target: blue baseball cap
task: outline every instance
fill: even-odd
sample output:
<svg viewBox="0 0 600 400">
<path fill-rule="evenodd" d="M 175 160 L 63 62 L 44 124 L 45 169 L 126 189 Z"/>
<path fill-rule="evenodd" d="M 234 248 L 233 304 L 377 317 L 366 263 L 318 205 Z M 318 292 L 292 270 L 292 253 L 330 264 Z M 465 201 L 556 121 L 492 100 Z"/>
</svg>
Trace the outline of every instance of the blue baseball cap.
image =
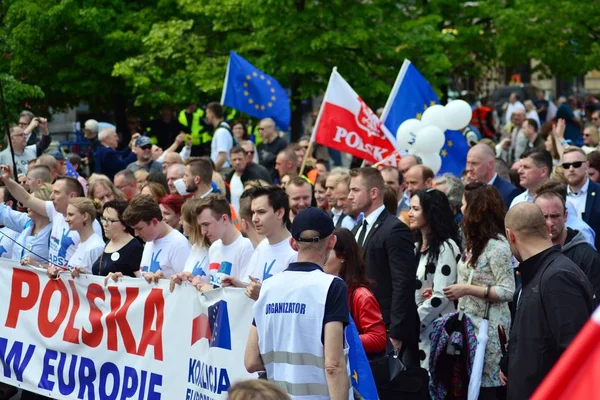
<svg viewBox="0 0 600 400">
<path fill-rule="evenodd" d="M 294 239 L 300 242 L 317 242 L 331 235 L 334 230 L 334 226 L 332 218 L 324 211 L 318 208 L 310 207 L 299 212 L 294 219 L 291 232 Z M 300 238 L 300 235 L 304 232 L 309 230 L 318 232 L 318 235 L 312 238 Z"/>
<path fill-rule="evenodd" d="M 152 145 L 152 143 L 149 137 L 145 136 L 141 136 L 137 138 L 135 144 L 136 147 L 141 147 L 149 145 Z"/>
</svg>

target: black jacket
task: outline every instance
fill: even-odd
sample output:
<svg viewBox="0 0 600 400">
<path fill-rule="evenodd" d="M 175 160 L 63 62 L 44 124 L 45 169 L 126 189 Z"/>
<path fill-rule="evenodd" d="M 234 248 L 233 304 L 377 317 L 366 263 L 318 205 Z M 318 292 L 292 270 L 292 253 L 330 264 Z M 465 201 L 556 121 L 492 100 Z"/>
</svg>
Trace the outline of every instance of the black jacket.
<svg viewBox="0 0 600 400">
<path fill-rule="evenodd" d="M 560 253 L 560 246 L 554 246 L 521 263 L 518 269 L 521 273 L 522 285 L 515 293 L 516 312 L 510 333 L 508 369 L 508 394 L 507 399 L 512 400 L 529 398 L 588 319 L 593 310 L 592 287 L 582 271 L 570 260 Z"/>
<path fill-rule="evenodd" d="M 390 337 L 401 340 L 407 351 L 418 352 L 419 320 L 414 296 L 417 264 L 414 252 L 413 236 L 407 226 L 401 222 L 393 215 L 384 209 L 379 216 L 365 239 L 363 250 L 363 254 L 367 269 L 368 277 L 376 282 L 373 291 L 380 305 L 383 318 L 389 329 Z M 353 231 L 355 235 L 359 227 L 358 223 Z"/>
<path fill-rule="evenodd" d="M 263 180 L 270 184 L 272 183 L 271 175 L 266 168 L 261 165 L 256 164 L 252 163 L 245 168 L 244 172 L 240 178 L 243 185 L 248 181 L 257 180 Z M 227 174 L 226 179 L 227 182 L 230 183 L 235 170 L 233 170 Z"/>
<path fill-rule="evenodd" d="M 591 247 L 582 233 L 576 230 L 568 229 L 567 237 L 565 243 L 562 248 L 562 253 L 568 258 L 581 268 L 591 284 L 595 295 L 595 304 L 597 304 L 600 296 L 600 254 Z"/>
</svg>

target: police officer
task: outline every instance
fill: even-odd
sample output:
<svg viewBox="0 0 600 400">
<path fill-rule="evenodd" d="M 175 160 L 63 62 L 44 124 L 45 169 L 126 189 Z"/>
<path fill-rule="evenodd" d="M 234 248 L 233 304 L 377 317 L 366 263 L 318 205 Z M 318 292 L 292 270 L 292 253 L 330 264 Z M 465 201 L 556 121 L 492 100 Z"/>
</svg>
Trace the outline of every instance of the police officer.
<svg viewBox="0 0 600 400">
<path fill-rule="evenodd" d="M 267 379 L 279 385 L 294 399 L 302 396 L 303 400 L 316 398 L 346 399 L 353 398 L 349 377 L 349 367 L 346 360 L 348 351 L 344 338 L 344 328 L 349 322 L 349 314 L 346 284 L 341 279 L 325 273 L 322 268 L 336 242 L 336 238 L 333 234 L 334 226 L 331 217 L 322 210 L 311 207 L 298 213 L 293 222 L 290 244 L 298 253 L 298 262 L 291 263 L 286 270 L 264 281 L 257 301 L 254 306 L 254 321 L 246 347 L 245 366 L 249 372 L 266 371 Z"/>
</svg>

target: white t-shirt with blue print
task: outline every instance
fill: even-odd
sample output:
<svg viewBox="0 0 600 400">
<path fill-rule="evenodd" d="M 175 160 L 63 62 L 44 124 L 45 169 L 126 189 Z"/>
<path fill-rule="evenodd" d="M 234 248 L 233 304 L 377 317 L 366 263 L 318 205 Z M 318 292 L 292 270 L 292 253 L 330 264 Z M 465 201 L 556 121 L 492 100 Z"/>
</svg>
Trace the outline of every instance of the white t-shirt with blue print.
<svg viewBox="0 0 600 400">
<path fill-rule="evenodd" d="M 290 246 L 289 237 L 276 244 L 270 245 L 266 238 L 262 240 L 255 250 L 246 270 L 243 279 L 244 282 L 250 282 L 249 274 L 261 282 L 286 269 L 290 263 L 297 261 L 298 253 Z"/>
<path fill-rule="evenodd" d="M 80 240 L 79 235 L 76 231 L 71 231 L 63 215 L 56 210 L 52 201 L 46 201 L 46 212 L 52 225 L 52 229 L 50 237 L 49 260 L 54 266 L 65 267 L 72 256 Z M 93 228 L 95 233 L 102 237 L 102 230 L 98 221 L 94 219 Z"/>
<path fill-rule="evenodd" d="M 200 276 L 207 280 L 209 272 L 208 267 L 208 248 L 204 247 L 201 247 L 196 244 L 194 244 L 190 250 L 190 254 L 184 266 L 184 272 L 188 272 L 195 276 Z"/>
<path fill-rule="evenodd" d="M 5 258 L 11 259 L 13 251 L 14 243 L 18 236 L 18 232 L 3 226 L 0 230 L 0 257 Z"/>
<path fill-rule="evenodd" d="M 170 278 L 173 275 L 183 271 L 187 260 L 190 254 L 190 248 L 189 243 L 183 234 L 176 230 L 172 230 L 171 232 L 162 238 L 156 240 L 145 244 L 141 262 L 141 273 L 150 272 L 155 273 L 161 270 L 166 278 Z"/>
</svg>

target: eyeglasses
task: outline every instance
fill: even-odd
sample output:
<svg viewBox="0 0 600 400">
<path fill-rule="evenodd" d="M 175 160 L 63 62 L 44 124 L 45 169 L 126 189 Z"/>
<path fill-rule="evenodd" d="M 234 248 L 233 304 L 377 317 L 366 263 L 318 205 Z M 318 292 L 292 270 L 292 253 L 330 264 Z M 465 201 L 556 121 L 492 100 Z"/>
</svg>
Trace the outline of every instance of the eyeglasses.
<svg viewBox="0 0 600 400">
<path fill-rule="evenodd" d="M 143 150 L 148 150 L 152 149 L 152 145 L 147 145 L 139 147 Z"/>
<path fill-rule="evenodd" d="M 113 223 L 120 222 L 119 220 L 115 220 L 106 218 L 105 217 L 101 217 L 100 219 L 102 223 L 108 225 L 112 225 Z"/>
<path fill-rule="evenodd" d="M 562 165 L 563 169 L 568 170 L 572 166 L 576 169 L 581 167 L 584 163 L 583 161 L 575 161 L 577 162 L 567 163 L 562 163 Z"/>
<path fill-rule="evenodd" d="M 252 155 L 256 152 L 253 150 L 252 151 L 248 151 L 245 153 L 249 154 L 253 154 Z"/>
</svg>

